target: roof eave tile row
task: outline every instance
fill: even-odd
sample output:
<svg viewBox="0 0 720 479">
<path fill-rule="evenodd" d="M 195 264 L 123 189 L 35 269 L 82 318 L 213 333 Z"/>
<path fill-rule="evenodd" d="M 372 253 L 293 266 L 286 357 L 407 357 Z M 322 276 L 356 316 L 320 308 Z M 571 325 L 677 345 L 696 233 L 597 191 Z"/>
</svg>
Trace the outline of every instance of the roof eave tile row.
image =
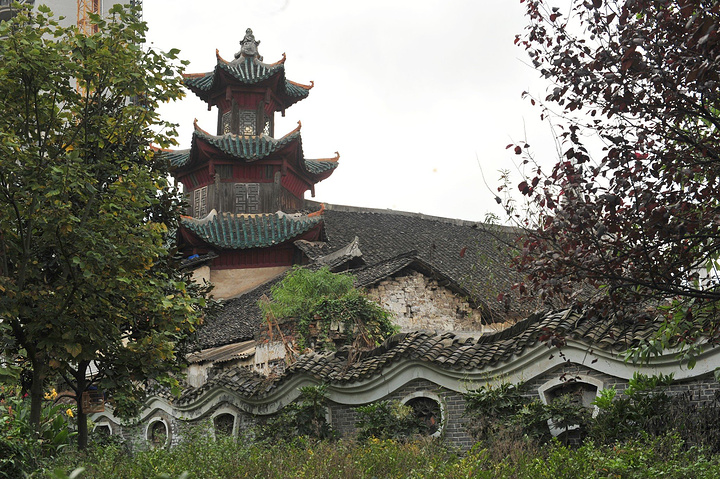
<svg viewBox="0 0 720 479">
<path fill-rule="evenodd" d="M 295 238 L 310 230 L 322 221 L 322 217 L 313 217 L 305 216 L 298 218 L 293 218 L 286 215 L 273 214 L 239 215 L 225 213 L 217 214 L 209 220 L 199 220 L 189 217 L 181 217 L 181 225 L 189 230 L 205 242 L 219 248 L 236 250 L 277 245 Z"/>
</svg>

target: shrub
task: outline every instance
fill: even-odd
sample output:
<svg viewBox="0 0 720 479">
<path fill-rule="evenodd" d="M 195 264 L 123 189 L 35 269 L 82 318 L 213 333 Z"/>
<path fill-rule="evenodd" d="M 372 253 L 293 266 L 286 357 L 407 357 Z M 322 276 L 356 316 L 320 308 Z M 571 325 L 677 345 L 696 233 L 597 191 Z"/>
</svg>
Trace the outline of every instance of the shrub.
<svg viewBox="0 0 720 479">
<path fill-rule="evenodd" d="M 286 442 L 298 437 L 307 437 L 317 439 L 324 439 L 332 437 L 332 431 L 326 419 L 327 412 L 326 403 L 326 384 L 317 386 L 309 386 L 300 388 L 300 393 L 299 401 L 287 406 L 275 416 L 269 419 L 262 425 L 256 428 L 255 435 L 258 440 L 271 443 Z"/>
<path fill-rule="evenodd" d="M 54 404 L 48 399 L 41 412 L 40 429 L 36 432 L 29 423 L 30 403 L 29 399 L 21 396 L 18 389 L 3 387 L 0 390 L 0 457 L 0 478 L 8 478 L 21 477 L 22 473 L 32 471 L 41 465 L 43 461 L 56 455 L 60 450 L 68 445 L 71 434 L 67 418 L 63 411 L 67 406 Z"/>
<path fill-rule="evenodd" d="M 353 344 L 359 347 L 371 347 L 377 345 L 397 330 L 390 320 L 389 313 L 377 304 L 369 300 L 358 290 L 354 287 L 354 277 L 349 274 L 334 274 L 326 267 L 313 271 L 307 268 L 295 267 L 291 272 L 271 289 L 272 300 L 260 300 L 259 306 L 265 317 L 270 321 L 280 321 L 292 319 L 297 322 L 297 346 L 302 351 L 309 347 L 319 351 L 328 351 L 336 349 L 334 339 L 341 339 L 344 344 Z M 332 338 L 330 333 L 332 324 L 343 325 L 342 337 Z"/>
<path fill-rule="evenodd" d="M 568 430 L 585 431 L 590 418 L 590 412 L 581 405 L 574 402 L 570 396 L 562 396 L 549 404 L 521 395 L 519 389 L 520 385 L 504 384 L 496 387 L 484 386 L 465 394 L 466 406 L 465 416 L 469 418 L 465 426 L 473 438 L 488 445 L 499 440 L 506 441 L 511 440 L 518 441 L 523 438 L 542 444 L 552 439 L 549 425 L 566 432 L 563 437 L 567 443 L 570 439 Z"/>
<path fill-rule="evenodd" d="M 416 416 L 412 407 L 402 404 L 398 401 L 380 401 L 355 408 L 358 418 L 355 425 L 358 430 L 357 439 L 364 440 L 369 438 L 386 439 L 405 439 L 422 433 L 427 430 L 427 425 Z"/>
</svg>

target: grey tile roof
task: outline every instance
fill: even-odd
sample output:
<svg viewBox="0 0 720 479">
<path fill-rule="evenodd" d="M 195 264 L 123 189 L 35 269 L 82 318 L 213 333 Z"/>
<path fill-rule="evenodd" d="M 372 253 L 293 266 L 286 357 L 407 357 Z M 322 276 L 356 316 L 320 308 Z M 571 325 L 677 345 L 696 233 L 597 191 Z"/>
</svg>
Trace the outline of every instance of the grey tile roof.
<svg viewBox="0 0 720 479">
<path fill-rule="evenodd" d="M 231 344 L 213 348 L 206 349 L 187 355 L 187 360 L 189 364 L 194 364 L 206 362 L 221 363 L 238 359 L 244 359 L 249 357 L 255 353 L 255 341 L 250 340 L 244 342 Z"/>
<path fill-rule="evenodd" d="M 327 244 L 297 244 L 313 261 L 354 244 L 361 250 L 365 266 L 351 271 L 357 278 L 357 286 L 366 287 L 410 267 L 439 278 L 452 290 L 469 298 L 472 303 L 492 310 L 499 289 L 509 287 L 513 279 L 506 262 L 509 258 L 505 241 L 511 241 L 514 232 L 506 228 L 485 226 L 477 223 L 423 216 L 414 214 L 353 208 L 344 212 L 341 207 L 326 205 L 323 217 Z M 255 303 L 264 294 L 269 294 L 269 286 L 261 287 L 237 298 L 225 301 L 222 309 L 199 330 L 199 345 L 205 348 L 251 339 L 255 330 L 265 324 Z M 519 308 L 512 314 L 524 317 L 532 311 Z M 314 211 L 320 207 L 317 203 L 308 202 L 307 208 Z M 505 312 L 494 312 L 504 318 Z"/>
<path fill-rule="evenodd" d="M 248 340 L 253 338 L 256 332 L 264 323 L 261 312 L 257 304 L 260 299 L 265 295 L 269 296 L 271 287 L 283 277 L 281 276 L 255 288 L 238 297 L 223 301 L 219 311 L 207 318 L 198 330 L 195 349 L 205 349 Z"/>
<path fill-rule="evenodd" d="M 437 365 L 445 369 L 460 371 L 481 370 L 510 360 L 515 356 L 522 355 L 524 351 L 544 342 L 549 345 L 563 346 L 553 340 L 556 334 L 567 340 L 576 340 L 594 349 L 616 352 L 623 351 L 651 337 L 660 325 L 656 322 L 641 323 L 590 319 L 577 309 L 568 309 L 543 314 L 536 314 L 503 331 L 477 338 L 460 339 L 451 333 L 440 335 L 418 332 L 396 334 L 375 349 L 362 352 L 350 363 L 347 350 L 326 354 L 309 354 L 302 356 L 281 375 L 275 379 L 262 377 L 235 369 L 224 371 L 201 388 L 189 388 L 180 399 L 180 403 L 187 403 L 202 395 L 204 391 L 219 386 L 223 386 L 246 397 L 261 398 L 294 375 L 305 374 L 328 384 L 343 384 L 364 380 L 381 373 L 390 365 L 404 360 Z"/>
<path fill-rule="evenodd" d="M 485 225 L 478 223 L 390 211 L 374 210 L 326 205 L 325 218 L 325 233 L 330 250 L 334 250 L 350 243 L 355 236 L 359 237 L 359 246 L 366 264 L 370 265 L 414 251 L 417 257 L 438 272 L 473 291 L 489 293 L 482 283 L 491 282 L 495 285 L 509 286 L 513 281 L 508 264 L 510 256 L 506 243 L 512 241 L 513 236 L 518 234 L 508 228 Z"/>
</svg>

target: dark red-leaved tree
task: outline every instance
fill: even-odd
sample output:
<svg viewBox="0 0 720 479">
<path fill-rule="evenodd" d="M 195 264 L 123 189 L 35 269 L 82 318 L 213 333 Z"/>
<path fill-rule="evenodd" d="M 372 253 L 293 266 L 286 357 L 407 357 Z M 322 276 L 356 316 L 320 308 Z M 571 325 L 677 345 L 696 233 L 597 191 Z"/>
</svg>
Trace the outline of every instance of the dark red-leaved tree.
<svg viewBox="0 0 720 479">
<path fill-rule="evenodd" d="M 538 100 L 544 116 L 551 115 L 557 126 L 560 159 L 548 172 L 535 167 L 518 186 L 536 214 L 515 263 L 526 279 L 515 286 L 525 295 L 585 303 L 599 316 L 642 321 L 657 317 L 658 306 L 670 305 L 678 336 L 689 340 L 700 333 L 716 337 L 717 321 L 697 320 L 710 317 L 720 299 L 719 275 L 716 266 L 720 257 L 720 83 L 719 1 L 603 0 L 575 0 L 559 9 L 544 0 L 527 0 L 528 28 L 515 41 L 525 49 L 537 71 L 552 83 L 546 98 Z M 528 147 L 511 144 L 526 163 L 533 165 Z M 588 146 L 588 137 L 593 137 L 598 148 Z"/>
</svg>

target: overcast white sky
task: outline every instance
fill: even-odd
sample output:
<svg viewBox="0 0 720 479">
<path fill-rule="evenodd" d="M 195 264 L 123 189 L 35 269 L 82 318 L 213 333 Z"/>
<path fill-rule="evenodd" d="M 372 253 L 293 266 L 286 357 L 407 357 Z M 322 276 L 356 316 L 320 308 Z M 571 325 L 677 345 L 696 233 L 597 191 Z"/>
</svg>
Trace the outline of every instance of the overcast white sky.
<svg viewBox="0 0 720 479">
<path fill-rule="evenodd" d="M 340 166 L 330 178 L 316 185 L 316 200 L 330 203 L 408 211 L 469 220 L 481 220 L 487 211 L 499 212 L 492 195 L 483 184 L 477 155 L 488 183 L 496 187 L 500 168 L 513 169 L 513 154 L 504 146 L 526 137 L 539 155 L 553 160 L 549 128 L 538 120 L 540 111 L 521 98 L 522 91 L 544 92 L 546 86 L 527 64 L 523 50 L 513 45 L 514 34 L 522 32 L 525 22 L 520 0 L 365 0 L 357 3 L 332 0 L 145 0 L 144 17 L 149 26 L 148 40 L 160 49 L 180 48 L 182 57 L 190 61 L 188 73 L 208 72 L 214 68 L 216 47 L 224 59 L 232 59 L 247 28 L 252 28 L 266 63 L 274 63 L 286 52 L 286 78 L 301 83 L 316 82 L 308 98 L 288 109 L 285 119 L 278 119 L 274 134 L 282 136 L 302 121 L 303 148 L 306 158 L 327 158 L 340 151 Z M 180 124 L 180 147 L 189 148 L 194 117 L 202 128 L 214 133 L 217 115 L 191 93 L 181 102 L 163 107 L 162 117 Z"/>
</svg>

